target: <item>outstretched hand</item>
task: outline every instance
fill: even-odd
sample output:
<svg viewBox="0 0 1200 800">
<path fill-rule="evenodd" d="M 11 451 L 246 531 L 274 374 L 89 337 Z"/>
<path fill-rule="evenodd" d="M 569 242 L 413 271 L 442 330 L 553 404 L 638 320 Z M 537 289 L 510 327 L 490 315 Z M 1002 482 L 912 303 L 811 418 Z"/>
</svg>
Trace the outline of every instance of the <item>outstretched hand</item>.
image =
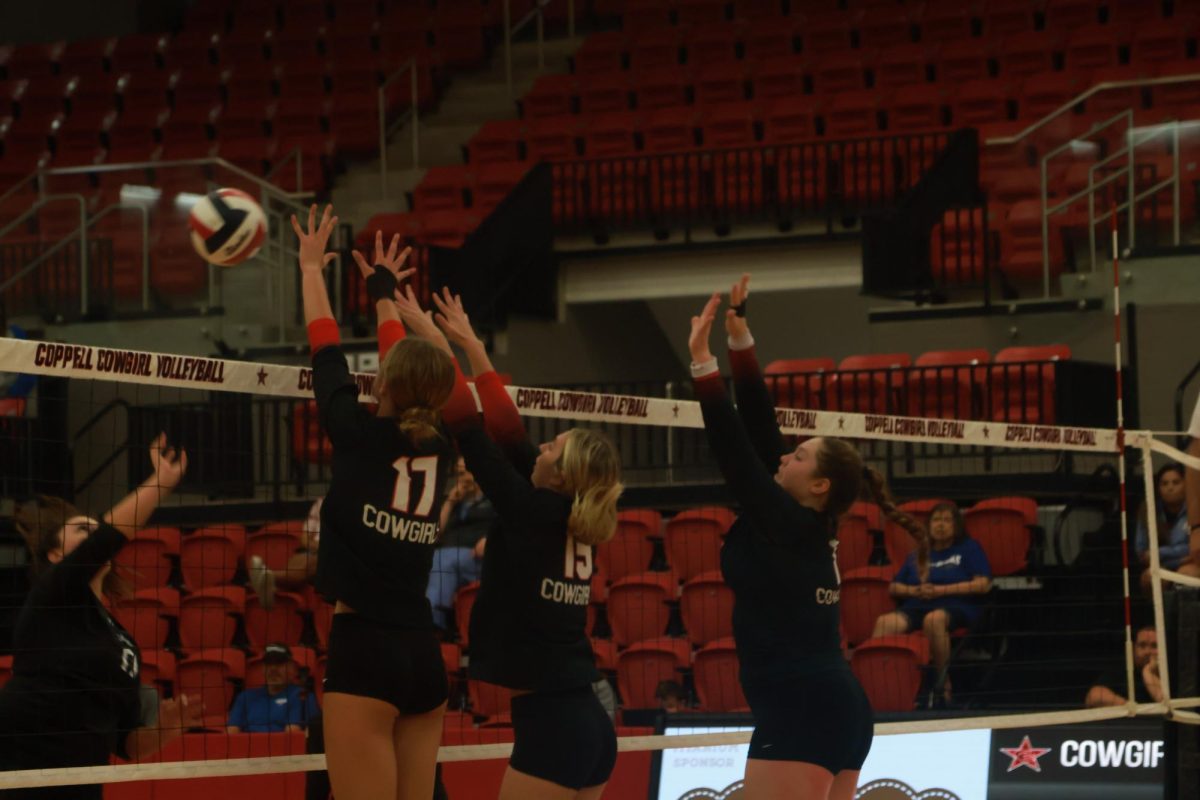
<svg viewBox="0 0 1200 800">
<path fill-rule="evenodd" d="M 178 698 L 168 699 L 162 701 L 159 708 L 159 728 L 164 731 L 182 732 L 201 725 L 205 708 L 200 698 L 195 696 L 182 695 Z"/>
<path fill-rule="evenodd" d="M 709 299 L 699 315 L 691 317 L 691 329 L 689 337 L 689 346 L 692 362 L 696 364 L 707 362 L 713 358 L 709 343 L 711 331 L 721 300 L 721 293 L 714 293 Z"/>
<path fill-rule="evenodd" d="M 471 325 L 470 320 L 465 310 L 460 296 L 452 294 L 448 288 L 444 287 L 441 294 L 435 292 L 431 297 L 439 312 L 433 317 L 450 342 L 464 348 L 479 341 Z"/>
<path fill-rule="evenodd" d="M 725 327 L 727 335 L 732 339 L 743 338 L 749 334 L 749 329 L 745 314 L 745 305 L 749 292 L 750 275 L 747 273 L 742 275 L 739 281 L 733 284 L 730 295 L 730 308 L 725 311 Z M 741 309 L 741 317 L 738 313 L 739 308 Z"/>
<path fill-rule="evenodd" d="M 373 262 L 369 263 L 360 251 L 354 249 L 353 256 L 364 278 L 370 277 L 374 272 L 374 265 L 381 265 L 393 273 L 398 284 L 415 273 L 415 268 L 403 269 L 412 251 L 412 247 L 399 248 L 401 239 L 399 234 L 395 234 L 386 250 L 384 248 L 382 231 L 376 230 L 375 245 Z"/>
<path fill-rule="evenodd" d="M 337 257 L 337 253 L 325 253 L 329 239 L 338 222 L 338 218 L 333 216 L 331 203 L 325 207 L 319 226 L 316 222 L 317 205 L 313 204 L 309 211 L 307 233 L 302 229 L 296 216 L 291 215 L 291 224 L 299 240 L 299 262 L 302 273 L 309 274 L 320 274 L 325 266 Z"/>
<path fill-rule="evenodd" d="M 149 452 L 157 485 L 160 489 L 171 490 L 178 486 L 187 470 L 187 455 L 185 450 L 168 447 L 166 433 L 160 433 L 151 444 Z"/>
<path fill-rule="evenodd" d="M 448 351 L 449 345 L 445 336 L 434 322 L 432 313 L 422 308 L 411 285 L 395 291 L 396 306 L 402 321 L 410 332 L 433 343 Z"/>
</svg>

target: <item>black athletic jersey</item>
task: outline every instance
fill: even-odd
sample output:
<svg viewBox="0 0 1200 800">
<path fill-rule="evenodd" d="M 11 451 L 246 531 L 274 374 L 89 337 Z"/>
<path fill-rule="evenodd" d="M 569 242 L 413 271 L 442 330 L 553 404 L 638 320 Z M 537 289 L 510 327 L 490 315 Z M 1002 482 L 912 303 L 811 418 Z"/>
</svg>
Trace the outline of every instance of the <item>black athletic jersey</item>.
<svg viewBox="0 0 1200 800">
<path fill-rule="evenodd" d="M 111 560 L 127 541 L 125 535 L 103 523 L 59 563 L 38 576 L 16 620 L 13 638 L 14 652 L 13 677 L 0 691 L 0 767 L 11 769 L 108 764 L 110 753 L 124 757 L 127 734 L 139 726 L 141 705 L 139 693 L 140 650 L 135 643 L 88 586 L 100 567 Z"/>
<path fill-rule="evenodd" d="M 322 507 L 317 584 L 324 596 L 344 602 L 358 613 L 377 621 L 407 628 L 432 628 L 432 612 L 425 594 L 438 536 L 438 519 L 449 472 L 457 458 L 448 439 L 439 437 L 414 446 L 390 418 L 377 418 L 358 402 L 358 388 L 351 376 L 340 346 L 324 346 L 313 355 L 313 385 L 322 424 L 333 446 L 332 478 Z"/>
<path fill-rule="evenodd" d="M 721 572 L 734 594 L 733 629 L 743 681 L 772 681 L 844 663 L 840 642 L 839 612 L 840 580 L 836 564 L 835 526 L 829 515 L 804 507 L 775 482 L 774 472 L 787 448 L 778 426 L 770 397 L 751 351 L 733 351 L 737 412 L 730 402 L 718 373 L 695 380 L 710 447 L 742 512 L 727 534 L 721 551 Z"/>
<path fill-rule="evenodd" d="M 594 548 L 577 542 L 566 534 L 572 500 L 553 490 L 534 488 L 529 479 L 538 453 L 528 441 L 507 445 L 503 453 L 480 425 L 478 415 L 466 424 L 451 423 L 467 467 L 500 516 L 489 533 L 482 566 L 481 585 L 471 615 L 469 631 L 469 674 L 472 678 L 516 689 L 547 691 L 590 685 L 598 676 L 586 629 Z"/>
</svg>

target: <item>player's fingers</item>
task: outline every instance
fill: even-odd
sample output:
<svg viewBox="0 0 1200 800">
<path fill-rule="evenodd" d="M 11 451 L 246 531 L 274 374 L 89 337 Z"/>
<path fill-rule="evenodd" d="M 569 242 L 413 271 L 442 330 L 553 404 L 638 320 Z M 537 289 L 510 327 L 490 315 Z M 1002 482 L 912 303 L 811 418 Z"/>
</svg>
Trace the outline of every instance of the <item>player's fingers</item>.
<svg viewBox="0 0 1200 800">
<path fill-rule="evenodd" d="M 373 270 L 360 251 L 355 250 L 352 251 L 352 255 L 364 278 L 368 277 L 372 274 Z"/>
<path fill-rule="evenodd" d="M 382 262 L 384 256 L 383 239 L 383 235 L 382 230 L 377 230 L 375 237 L 374 263 L 378 264 Z"/>
<path fill-rule="evenodd" d="M 317 205 L 315 203 L 310 206 L 308 222 L 308 231 L 310 235 L 315 232 L 315 225 Z"/>
<path fill-rule="evenodd" d="M 292 214 L 290 218 L 291 224 L 294 231 L 298 237 L 303 237 L 304 235 L 297 218 L 295 214 Z"/>
</svg>

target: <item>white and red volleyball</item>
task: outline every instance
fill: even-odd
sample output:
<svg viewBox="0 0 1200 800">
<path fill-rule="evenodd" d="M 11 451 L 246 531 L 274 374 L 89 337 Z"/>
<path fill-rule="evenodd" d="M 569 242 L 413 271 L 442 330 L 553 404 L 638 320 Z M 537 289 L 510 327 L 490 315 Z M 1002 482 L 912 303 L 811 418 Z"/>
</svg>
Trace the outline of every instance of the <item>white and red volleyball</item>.
<svg viewBox="0 0 1200 800">
<path fill-rule="evenodd" d="M 243 262 L 257 253 L 265 239 L 267 230 L 265 216 L 262 209 L 252 196 L 238 189 L 222 188 L 209 193 L 192 207 L 189 218 L 192 243 L 198 254 L 206 261 L 215 265 L 228 267 Z"/>
</svg>

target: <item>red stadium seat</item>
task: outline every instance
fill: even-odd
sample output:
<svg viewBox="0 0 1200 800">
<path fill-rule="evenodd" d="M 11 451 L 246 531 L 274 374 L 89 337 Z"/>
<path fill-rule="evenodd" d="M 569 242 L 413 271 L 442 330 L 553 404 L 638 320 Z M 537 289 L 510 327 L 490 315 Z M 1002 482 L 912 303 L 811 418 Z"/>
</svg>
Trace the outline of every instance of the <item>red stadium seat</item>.
<svg viewBox="0 0 1200 800">
<path fill-rule="evenodd" d="M 312 608 L 313 620 L 318 645 L 323 650 L 328 650 L 329 638 L 335 606 L 319 600 Z"/>
<path fill-rule="evenodd" d="M 651 708 L 657 705 L 654 695 L 659 683 L 665 680 L 678 680 L 679 672 L 688 666 L 690 659 L 687 641 L 662 637 L 633 644 L 618 655 L 618 686 L 625 708 Z"/>
<path fill-rule="evenodd" d="M 1050 32 L 1029 31 L 1005 37 L 997 52 L 1000 76 L 1008 79 L 1052 72 L 1054 68 L 1053 53 L 1061 48 L 1061 36 Z"/>
<path fill-rule="evenodd" d="M 177 678 L 176 685 L 178 694 L 200 699 L 204 706 L 202 726 L 224 730 L 228 712 L 236 693 L 235 681 L 241 681 L 245 674 L 245 656 L 238 650 L 225 648 L 204 650 L 195 653 L 179 662 L 176 672 Z"/>
<path fill-rule="evenodd" d="M 622 69 L 623 54 L 627 44 L 625 32 L 604 31 L 590 34 L 572 57 L 574 74 L 582 80 L 588 75 L 618 70 Z"/>
<path fill-rule="evenodd" d="M 866 49 L 874 49 L 913 41 L 912 32 L 913 26 L 905 9 L 893 5 L 889 7 L 873 8 L 866 12 L 858 24 L 860 46 Z"/>
<path fill-rule="evenodd" d="M 671 108 L 687 106 L 687 90 L 690 78 L 687 70 L 682 67 L 662 65 L 658 67 L 648 68 L 645 72 L 634 72 L 632 84 L 637 108 L 646 111 L 652 111 L 655 115 Z"/>
<path fill-rule="evenodd" d="M 853 18 L 851 14 L 832 12 L 806 21 L 801 31 L 802 51 L 809 54 L 846 52 L 853 48 Z"/>
<path fill-rule="evenodd" d="M 504 162 L 479 166 L 474 169 L 473 207 L 478 215 L 484 215 L 501 203 L 529 172 L 530 166 L 523 162 Z"/>
<path fill-rule="evenodd" d="M 691 26 L 708 23 L 719 23 L 724 21 L 727 4 L 727 0 L 673 0 L 672 5 L 675 11 L 677 21 L 680 26 Z"/>
<path fill-rule="evenodd" d="M 972 24 L 972 10 L 970 5 L 962 3 L 961 0 L 941 0 L 941 2 L 930 1 L 926 3 L 919 21 L 921 41 L 933 41 L 945 43 L 969 38 L 973 35 Z"/>
<path fill-rule="evenodd" d="M 771 105 L 764 116 L 764 144 L 780 144 L 810 140 L 815 136 L 814 116 L 812 110 L 812 104 L 802 99 L 794 98 L 780 98 Z"/>
<path fill-rule="evenodd" d="M 527 124 L 525 137 L 527 157 L 531 162 L 569 160 L 578 156 L 577 140 L 581 118 L 576 115 L 568 114 L 556 117 L 545 117 L 532 120 Z"/>
<path fill-rule="evenodd" d="M 1051 30 L 1059 30 L 1068 31 L 1099 23 L 1099 9 L 1100 3 L 1095 0 L 1047 0 L 1044 13 L 1046 29 Z"/>
<path fill-rule="evenodd" d="M 310 400 L 297 403 L 292 406 L 291 424 L 292 434 L 292 456 L 299 464 L 327 464 L 332 462 L 332 445 L 321 429 L 320 419 L 315 401 Z M 381 220 L 382 214 L 370 219 L 366 228 L 358 234 L 360 239 L 369 233 L 372 245 L 376 229 L 383 231 L 385 243 L 389 242 L 395 233 L 401 233 L 403 239 L 407 240 L 411 234 L 402 224 L 391 224 L 393 220 Z M 367 246 L 360 242 L 358 246 Z"/>
<path fill-rule="evenodd" d="M 757 20 L 748 26 L 743 36 L 744 57 L 747 62 L 765 64 L 776 59 L 790 59 L 795 52 L 795 27 L 791 19 L 785 17 L 776 19 L 772 18 Z"/>
<path fill-rule="evenodd" d="M 844 573 L 851 570 L 867 566 L 875 544 L 875 533 L 883 530 L 883 516 L 880 508 L 873 503 L 857 502 L 838 520 L 836 556 L 838 568 Z"/>
<path fill-rule="evenodd" d="M 183 648 L 188 651 L 212 648 L 226 648 L 231 645 L 237 626 L 237 621 L 242 615 L 245 604 L 246 590 L 240 587 L 222 586 L 205 588 L 183 598 L 180 604 L 179 633 Z"/>
<path fill-rule="evenodd" d="M 943 102 L 942 92 L 934 85 L 912 85 L 898 89 L 887 107 L 887 127 L 890 132 L 919 131 L 927 131 L 940 128 L 944 125 L 942 108 Z"/>
<path fill-rule="evenodd" d="M 280 570 L 285 568 L 288 561 L 296 551 L 304 546 L 303 520 L 291 520 L 284 522 L 270 523 L 247 537 L 244 563 L 249 564 L 254 556 L 261 558 L 269 569 Z"/>
<path fill-rule="evenodd" d="M 692 81 L 695 103 L 699 106 L 711 106 L 717 104 L 729 104 L 741 102 L 745 99 L 747 78 L 745 69 L 739 61 L 734 63 L 710 63 L 697 68 L 693 74 Z"/>
<path fill-rule="evenodd" d="M 617 668 L 618 649 L 616 643 L 608 639 L 602 639 L 592 638 L 591 642 L 596 661 L 596 665 L 598 669 L 604 672 L 616 672 Z"/>
<path fill-rule="evenodd" d="M 305 624 L 301 613 L 305 606 L 305 602 L 302 596 L 289 592 L 276 592 L 274 606 L 269 610 L 263 608 L 257 598 L 251 599 L 245 606 L 245 629 L 247 640 L 253 648 L 261 649 L 274 641 L 290 645 L 299 645 Z"/>
<path fill-rule="evenodd" d="M 1064 53 L 1065 68 L 1069 71 L 1089 70 L 1119 65 L 1121 40 L 1120 32 L 1109 26 L 1095 25 L 1074 30 L 1068 37 Z"/>
<path fill-rule="evenodd" d="M 583 114 L 594 114 L 608 112 L 622 112 L 629 109 L 632 90 L 628 73 L 621 71 L 600 71 L 579 76 L 578 89 L 580 109 Z"/>
<path fill-rule="evenodd" d="M 754 118 L 755 104 L 744 102 L 730 102 L 710 106 L 702 111 L 700 122 L 701 135 L 705 146 L 711 148 L 751 147 L 755 145 Z M 746 163 L 737 163 L 736 168 L 742 172 L 746 172 Z"/>
<path fill-rule="evenodd" d="M 1035 5 L 1027 0 L 988 0 L 981 10 L 984 35 L 991 38 L 1033 30 L 1036 24 L 1035 15 Z"/>
<path fill-rule="evenodd" d="M 1031 536 L 1024 513 L 1016 508 L 987 508 L 979 509 L 972 507 L 964 512 L 964 521 L 968 534 L 978 542 L 986 554 L 993 576 L 1000 577 L 1015 574 L 1026 569 Z"/>
<path fill-rule="evenodd" d="M 142 649 L 159 650 L 165 645 L 169 630 L 169 620 L 178 618 L 180 607 L 179 594 L 176 590 L 164 587 L 156 587 L 147 589 L 139 589 L 132 596 L 119 601 L 113 611 L 116 618 Z"/>
<path fill-rule="evenodd" d="M 693 68 L 707 67 L 720 64 L 730 68 L 741 66 L 737 56 L 737 43 L 742 39 L 743 27 L 739 22 L 723 22 L 692 26 L 686 31 L 683 42 L 686 53 L 686 62 Z"/>
<path fill-rule="evenodd" d="M 729 509 L 714 506 L 685 510 L 667 521 L 665 532 L 665 546 L 668 562 L 677 581 L 686 581 L 699 574 L 719 569 L 719 553 L 724 536 L 735 519 L 734 514 Z"/>
<path fill-rule="evenodd" d="M 988 364 L 992 358 L 985 349 L 933 351 L 919 355 L 914 365 L 920 369 L 911 371 L 908 376 L 908 415 L 954 419 L 979 419 L 987 376 L 986 369 L 976 368 L 979 364 Z"/>
<path fill-rule="evenodd" d="M 413 191 L 413 210 L 421 212 L 436 210 L 458 210 L 466 207 L 466 195 L 473 183 L 473 169 L 463 165 L 430 166 L 421 182 Z"/>
<path fill-rule="evenodd" d="M 750 80 L 756 101 L 764 101 L 775 98 L 785 102 L 790 101 L 797 104 L 803 101 L 793 99 L 803 95 L 805 63 L 800 57 L 789 55 L 769 59 L 751 65 Z M 811 103 L 805 103 L 805 110 L 811 120 L 812 114 Z"/>
<path fill-rule="evenodd" d="M 862 90 L 866 88 L 866 69 L 861 57 L 854 51 L 837 51 L 823 56 L 809 67 L 813 85 L 813 91 L 818 95 L 826 95 L 832 97 L 842 92 Z"/>
<path fill-rule="evenodd" d="M 976 510 L 987 510 L 996 509 L 1015 510 L 1021 512 L 1027 525 L 1031 527 L 1038 525 L 1038 506 L 1037 501 L 1029 497 L 1013 496 L 985 498 L 971 507 Z"/>
<path fill-rule="evenodd" d="M 9 655 L 4 655 L 0 657 L 0 689 L 12 678 L 13 660 L 13 656 Z"/>
<path fill-rule="evenodd" d="M 452 677 L 458 674 L 462 669 L 462 650 L 461 646 L 455 643 L 445 642 L 441 642 L 440 646 L 443 662 L 448 675 Z"/>
<path fill-rule="evenodd" d="M 158 528 L 143 529 L 119 551 L 115 559 L 116 566 L 124 571 L 131 579 L 135 589 L 142 589 L 167 586 L 170 579 L 174 560 L 180 557 L 180 530 L 173 528 Z"/>
<path fill-rule="evenodd" d="M 467 584 L 459 588 L 455 594 L 454 603 L 455 620 L 458 631 L 459 639 L 464 647 L 469 647 L 469 632 L 471 612 L 480 588 L 480 583 L 476 581 Z"/>
<path fill-rule="evenodd" d="M 659 68 L 674 68 L 680 63 L 681 40 L 678 29 L 670 26 L 643 31 L 637 35 L 629 46 L 629 67 L 634 72 L 650 71 Z"/>
<path fill-rule="evenodd" d="M 1173 18 L 1168 20 L 1158 19 L 1145 21 L 1134 31 L 1130 47 L 1129 60 L 1131 64 L 1145 64 L 1149 62 L 1172 61 L 1185 59 L 1187 51 L 1186 38 L 1189 32 L 1187 27 L 1181 27 L 1179 19 Z"/>
<path fill-rule="evenodd" d="M 1070 349 L 1063 344 L 1043 347 L 1018 347 L 1008 348 L 997 353 L 990 374 L 990 403 L 992 420 L 1040 424 L 1054 424 L 1056 395 L 1055 362 L 1070 359 Z"/>
<path fill-rule="evenodd" d="M 651 537 L 657 538 L 661 536 L 661 516 L 657 511 L 638 509 L 622 511 L 618 515 L 616 534 L 610 541 L 597 546 L 596 557 L 597 567 L 613 582 L 648 570 L 655 549 Z"/>
<path fill-rule="evenodd" d="M 472 137 L 466 146 L 470 163 L 481 164 L 521 160 L 521 142 L 524 130 L 524 123 L 519 120 L 493 120 L 485 123 Z"/>
<path fill-rule="evenodd" d="M 841 572 L 841 609 L 842 627 L 846 640 L 853 646 L 871 638 L 877 617 L 895 610 L 896 604 L 889 592 L 889 587 L 896 570 L 889 566 L 865 566 Z"/>
<path fill-rule="evenodd" d="M 290 681 L 297 682 L 302 670 L 307 670 L 310 675 L 315 674 L 317 667 L 317 656 L 311 648 L 295 645 L 289 645 L 294 665 L 291 671 Z M 257 688 L 265 685 L 265 674 L 263 656 L 261 652 L 252 656 L 246 663 L 244 682 L 246 688 Z"/>
<path fill-rule="evenodd" d="M 1000 267 L 1008 278 L 1036 282 L 1042 281 L 1044 273 L 1043 258 L 1042 215 L 1041 201 L 1032 199 L 1019 201 L 1009 209 L 1002 233 Z M 1062 236 L 1063 219 L 1061 215 L 1050 217 L 1049 264 L 1051 279 L 1061 272 L 1065 261 L 1065 252 Z"/>
<path fill-rule="evenodd" d="M 990 43 L 977 40 L 958 40 L 943 43 L 939 49 L 935 62 L 935 73 L 937 80 L 945 85 L 958 85 L 964 82 L 974 80 L 985 80 L 989 78 L 988 58 L 992 56 Z"/>
<path fill-rule="evenodd" d="M 140 655 L 140 665 L 139 678 L 142 685 L 157 687 L 160 697 L 167 693 L 174 695 L 174 688 L 177 672 L 177 662 L 174 654 L 165 650 L 154 650 L 142 648 Z M 0 674 L 0 687 L 4 681 L 2 674 Z"/>
<path fill-rule="evenodd" d="M 764 378 L 777 407 L 805 409 L 822 409 L 823 374 L 836 370 L 836 363 L 830 358 L 813 358 L 811 359 L 789 359 L 770 362 L 763 370 Z"/>
<path fill-rule="evenodd" d="M 675 600 L 675 582 L 669 573 L 646 572 L 641 574 L 627 577 L 615 582 L 610 586 L 607 601 L 607 613 L 614 640 L 619 646 L 626 646 L 638 641 L 662 636 L 670 619 L 670 610 L 667 604 Z"/>
<path fill-rule="evenodd" d="M 621 11 L 622 29 L 629 31 L 645 30 L 670 25 L 670 0 L 626 0 Z"/>
<path fill-rule="evenodd" d="M 863 413 L 898 413 L 900 405 L 897 394 L 904 384 L 901 370 L 911 366 L 911 358 L 905 353 L 852 356 L 842 360 L 838 366 L 838 372 L 828 378 L 826 385 L 826 405 L 828 409 L 852 411 Z"/>
<path fill-rule="evenodd" d="M 480 217 L 471 210 L 465 211 L 439 211 L 429 212 L 421 215 L 421 231 L 418 237 L 419 243 L 454 248 L 461 247 L 464 241 L 479 224 Z"/>
<path fill-rule="evenodd" d="M 180 548 L 181 571 L 184 583 L 189 589 L 196 590 L 231 583 L 244 547 L 226 532 L 220 529 L 202 529 L 182 537 Z"/>
<path fill-rule="evenodd" d="M 471 679 L 467 681 L 472 713 L 487 718 L 493 718 L 503 714 L 510 714 L 513 690 L 499 685 Z"/>
<path fill-rule="evenodd" d="M 743 712 L 749 709 L 738 678 L 739 666 L 735 643 L 731 637 L 711 642 L 696 652 L 694 659 L 694 683 L 701 710 L 713 712 Z"/>
<path fill-rule="evenodd" d="M 640 121 L 636 113 L 625 111 L 617 111 L 593 116 L 584 124 L 584 155 L 589 158 L 600 157 L 619 157 L 633 155 L 637 150 L 635 134 L 640 129 Z"/>
<path fill-rule="evenodd" d="M 1004 122 L 1009 119 L 1008 106 L 1012 83 L 1006 80 L 973 80 L 959 85 L 951 101 L 953 124 L 957 126 L 976 126 L 982 123 Z"/>
<path fill-rule="evenodd" d="M 979 283 L 983 280 L 986 248 L 992 247 L 991 232 L 985 230 L 983 208 L 971 209 L 952 209 L 945 212 L 941 222 L 936 223 L 931 231 L 930 256 L 933 274 L 937 282 L 949 285 Z"/>
<path fill-rule="evenodd" d="M 926 45 L 914 43 L 904 43 L 890 46 L 881 50 L 874 63 L 875 87 L 880 88 L 900 87 L 914 84 L 919 84 L 927 82 L 930 53 Z"/>
<path fill-rule="evenodd" d="M 680 610 L 687 638 L 695 646 L 702 646 L 715 640 L 732 636 L 732 612 L 734 600 L 732 590 L 725 584 L 719 570 L 698 575 L 683 584 L 680 600 Z"/>
<path fill-rule="evenodd" d="M 866 641 L 854 650 L 851 660 L 851 669 L 863 687 L 874 711 L 912 711 L 921 682 L 921 661 L 916 651 L 901 637 L 888 636 Z"/>
<path fill-rule="evenodd" d="M 573 113 L 573 101 L 576 91 L 576 78 L 571 75 L 545 75 L 538 78 L 531 89 L 520 99 L 521 116 L 528 119 L 559 116 Z"/>
</svg>

